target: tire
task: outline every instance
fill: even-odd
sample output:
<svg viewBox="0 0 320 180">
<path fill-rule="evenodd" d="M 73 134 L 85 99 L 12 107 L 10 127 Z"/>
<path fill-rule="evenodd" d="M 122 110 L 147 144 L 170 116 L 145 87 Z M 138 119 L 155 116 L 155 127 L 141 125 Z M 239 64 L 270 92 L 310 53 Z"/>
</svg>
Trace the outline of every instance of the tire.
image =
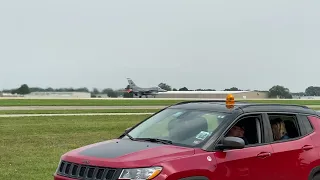
<svg viewBox="0 0 320 180">
<path fill-rule="evenodd" d="M 320 180 L 320 173 L 316 173 L 312 179 L 313 180 Z"/>
</svg>

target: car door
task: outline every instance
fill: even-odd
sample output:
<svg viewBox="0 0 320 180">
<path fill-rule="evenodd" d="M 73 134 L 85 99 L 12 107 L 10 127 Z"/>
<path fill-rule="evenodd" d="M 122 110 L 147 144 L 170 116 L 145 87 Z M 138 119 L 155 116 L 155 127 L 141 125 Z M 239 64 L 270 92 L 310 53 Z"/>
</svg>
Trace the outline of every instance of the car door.
<svg viewBox="0 0 320 180">
<path fill-rule="evenodd" d="M 309 166 L 310 162 L 315 157 L 317 157 L 317 153 L 314 151 L 312 141 L 310 137 L 304 134 L 303 123 L 298 119 L 302 117 L 295 114 L 289 114 L 269 113 L 267 117 L 271 120 L 270 116 L 277 116 L 288 120 L 285 120 L 291 123 L 286 123 L 286 126 L 289 137 L 289 139 L 283 140 L 275 140 L 271 142 L 271 146 L 273 150 L 273 155 L 269 158 L 276 162 L 272 165 L 274 166 L 274 170 L 278 176 L 276 176 L 274 180 L 300 179 L 308 179 L 308 175 L 311 170 Z"/>
<path fill-rule="evenodd" d="M 215 175 L 216 179 L 231 180 L 256 180 L 258 179 L 263 180 L 267 180 L 274 179 L 274 174 L 272 170 L 275 162 L 270 158 L 273 154 L 273 150 L 270 144 L 263 143 L 265 142 L 266 133 L 264 125 L 265 123 L 263 118 L 260 113 L 259 115 L 253 115 L 256 117 L 258 125 L 260 125 L 260 130 L 262 141 L 255 144 L 249 145 L 242 149 L 235 149 L 220 151 L 215 152 L 215 157 L 217 162 L 217 166 L 215 172 L 218 172 Z M 248 117 L 252 117 L 252 115 L 246 116 L 240 119 L 240 121 L 244 121 L 248 120 Z"/>
</svg>

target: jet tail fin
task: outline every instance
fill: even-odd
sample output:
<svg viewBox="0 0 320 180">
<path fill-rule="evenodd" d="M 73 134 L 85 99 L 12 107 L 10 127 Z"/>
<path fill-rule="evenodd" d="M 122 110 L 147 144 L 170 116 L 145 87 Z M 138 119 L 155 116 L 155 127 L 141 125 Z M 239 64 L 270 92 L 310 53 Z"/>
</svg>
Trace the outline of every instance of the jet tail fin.
<svg viewBox="0 0 320 180">
<path fill-rule="evenodd" d="M 139 88 L 132 80 L 131 78 L 127 78 L 130 88 L 133 88 L 131 89 L 135 88 Z"/>
</svg>

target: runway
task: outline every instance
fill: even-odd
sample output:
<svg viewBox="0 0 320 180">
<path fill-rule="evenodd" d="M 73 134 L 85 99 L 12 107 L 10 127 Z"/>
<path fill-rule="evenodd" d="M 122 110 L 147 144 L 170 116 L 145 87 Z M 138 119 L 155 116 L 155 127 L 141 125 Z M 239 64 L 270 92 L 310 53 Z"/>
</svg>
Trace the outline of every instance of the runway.
<svg viewBox="0 0 320 180">
<path fill-rule="evenodd" d="M 0 106 L 0 110 L 82 110 L 99 109 L 161 109 L 167 107 L 165 106 Z"/>
</svg>

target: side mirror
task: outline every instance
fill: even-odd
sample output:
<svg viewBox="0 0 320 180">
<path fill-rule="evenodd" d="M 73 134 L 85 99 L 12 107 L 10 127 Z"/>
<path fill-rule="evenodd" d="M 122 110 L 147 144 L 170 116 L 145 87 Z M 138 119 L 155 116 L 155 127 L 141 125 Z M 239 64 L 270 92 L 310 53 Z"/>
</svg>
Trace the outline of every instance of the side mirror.
<svg viewBox="0 0 320 180">
<path fill-rule="evenodd" d="M 222 143 L 217 145 L 217 149 L 221 150 L 228 149 L 241 149 L 245 147 L 245 143 L 243 139 L 238 137 L 226 137 L 220 142 Z"/>
</svg>

